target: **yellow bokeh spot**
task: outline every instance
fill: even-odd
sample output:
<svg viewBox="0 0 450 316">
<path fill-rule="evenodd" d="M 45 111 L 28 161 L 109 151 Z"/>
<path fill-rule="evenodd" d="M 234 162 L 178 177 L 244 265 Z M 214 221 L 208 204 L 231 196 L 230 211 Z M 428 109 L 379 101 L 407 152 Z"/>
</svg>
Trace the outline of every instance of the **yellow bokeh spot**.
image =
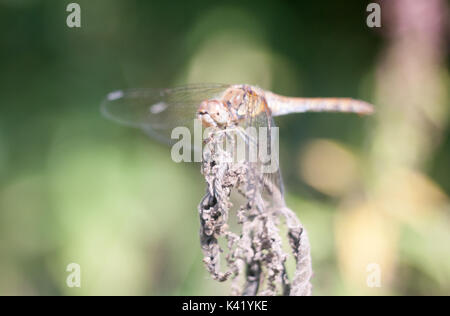
<svg viewBox="0 0 450 316">
<path fill-rule="evenodd" d="M 309 185 L 315 189 L 325 194 L 333 196 L 340 196 L 344 194 L 354 187 L 359 178 L 357 164 L 357 160 L 354 154 L 341 145 L 335 142 L 327 140 L 313 140 L 300 152 L 299 159 L 299 169 L 300 177 Z"/>
</svg>

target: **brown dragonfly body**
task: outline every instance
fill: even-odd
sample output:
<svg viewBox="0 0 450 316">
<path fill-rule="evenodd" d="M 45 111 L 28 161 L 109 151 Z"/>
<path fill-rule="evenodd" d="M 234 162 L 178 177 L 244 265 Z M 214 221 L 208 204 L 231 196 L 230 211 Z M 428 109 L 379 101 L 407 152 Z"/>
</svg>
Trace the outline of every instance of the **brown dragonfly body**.
<svg viewBox="0 0 450 316">
<path fill-rule="evenodd" d="M 293 113 L 314 112 L 339 112 L 356 113 L 364 115 L 373 113 L 373 107 L 369 103 L 359 100 L 348 98 L 307 98 L 287 97 L 278 95 L 269 91 L 265 91 L 257 87 L 246 85 L 232 85 L 216 98 L 204 100 L 200 105 L 197 111 L 198 118 L 202 120 L 203 124 L 208 127 L 213 126 L 225 128 L 233 125 L 237 125 L 243 121 L 259 115 L 264 111 L 269 116 L 279 116 Z"/>
</svg>

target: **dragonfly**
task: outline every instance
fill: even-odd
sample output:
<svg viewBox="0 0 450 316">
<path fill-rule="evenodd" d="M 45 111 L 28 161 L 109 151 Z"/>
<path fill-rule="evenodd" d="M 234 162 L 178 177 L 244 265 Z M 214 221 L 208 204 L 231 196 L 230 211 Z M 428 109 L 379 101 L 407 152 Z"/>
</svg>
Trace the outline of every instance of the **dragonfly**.
<svg viewBox="0 0 450 316">
<path fill-rule="evenodd" d="M 275 127 L 273 117 L 294 113 L 317 112 L 333 112 L 356 113 L 362 115 L 372 114 L 374 110 L 373 106 L 367 102 L 350 98 L 310 98 L 282 96 L 255 86 L 244 84 L 194 84 L 171 89 L 143 89 L 121 90 L 109 93 L 101 106 L 102 113 L 107 117 L 119 123 L 141 129 L 156 140 L 171 144 L 175 142 L 171 137 L 174 127 L 183 126 L 193 130 L 193 119 L 196 118 L 201 121 L 202 125 L 218 132 L 235 131 L 248 142 L 253 139 L 245 134 L 245 127 Z M 276 192 L 278 202 L 284 203 L 281 175 L 279 168 L 275 168 L 275 172 L 263 176 L 262 185 L 273 198 Z M 271 144 L 270 138 L 266 143 Z"/>
</svg>

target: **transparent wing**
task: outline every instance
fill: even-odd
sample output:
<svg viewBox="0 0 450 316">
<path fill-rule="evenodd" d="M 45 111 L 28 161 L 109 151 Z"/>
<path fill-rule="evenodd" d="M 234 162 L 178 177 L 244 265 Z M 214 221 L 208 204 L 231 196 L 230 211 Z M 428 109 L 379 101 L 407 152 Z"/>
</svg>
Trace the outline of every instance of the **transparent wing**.
<svg viewBox="0 0 450 316">
<path fill-rule="evenodd" d="M 175 141 L 171 139 L 171 135 L 173 128 L 181 126 L 188 127 L 193 133 L 193 124 L 198 107 L 203 100 L 213 98 L 218 96 L 230 85 L 218 84 L 198 84 L 196 85 L 190 85 L 172 89 L 138 89 L 110 92 L 101 105 L 101 110 L 104 116 L 119 123 L 144 130 L 150 136 L 158 140 L 169 144 Z"/>
<path fill-rule="evenodd" d="M 256 200 L 261 198 L 266 208 L 277 209 L 285 206 L 283 183 L 279 164 L 278 133 L 273 119 L 270 113 L 263 111 L 257 115 L 248 111 L 247 115 L 248 119 L 242 124 L 246 131 L 256 131 L 257 136 L 247 132 L 245 137 L 250 150 L 256 150 L 258 156 L 256 162 L 250 162 L 252 172 L 248 173 L 248 182 L 252 187 L 248 190 L 256 193 L 254 197 Z"/>
</svg>

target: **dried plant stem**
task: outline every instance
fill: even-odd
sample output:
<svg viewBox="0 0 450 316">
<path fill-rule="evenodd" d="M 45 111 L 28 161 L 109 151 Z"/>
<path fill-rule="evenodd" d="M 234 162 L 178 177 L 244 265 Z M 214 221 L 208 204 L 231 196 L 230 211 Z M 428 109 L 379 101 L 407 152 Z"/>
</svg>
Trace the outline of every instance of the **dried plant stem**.
<svg viewBox="0 0 450 316">
<path fill-rule="evenodd" d="M 232 161 L 230 152 L 219 150 L 217 145 L 224 140 L 221 136 L 211 137 L 208 142 L 203 154 L 202 171 L 207 184 L 206 193 L 198 207 L 200 218 L 200 241 L 206 267 L 213 279 L 221 282 L 233 278 L 231 295 L 311 295 L 311 287 L 310 280 L 312 273 L 309 242 L 306 232 L 293 212 L 285 206 L 282 207 L 271 205 L 262 196 L 262 186 L 271 193 L 273 197 L 284 202 L 282 195 L 276 187 L 270 183 L 260 184 L 262 177 L 260 172 L 255 166 L 245 162 L 227 162 Z M 288 229 L 288 239 L 297 264 L 295 273 L 291 284 L 288 278 L 285 264 L 287 257 L 282 248 L 282 242 L 278 228 L 280 219 L 284 219 Z M 228 229 L 228 218 L 231 207 L 230 195 L 233 190 L 237 191 L 246 199 L 246 203 L 240 206 L 237 214 L 238 222 L 242 227 L 241 234 L 237 235 Z M 221 272 L 220 255 L 223 251 L 219 245 L 218 240 L 221 236 L 227 240 L 226 271 Z"/>
</svg>

